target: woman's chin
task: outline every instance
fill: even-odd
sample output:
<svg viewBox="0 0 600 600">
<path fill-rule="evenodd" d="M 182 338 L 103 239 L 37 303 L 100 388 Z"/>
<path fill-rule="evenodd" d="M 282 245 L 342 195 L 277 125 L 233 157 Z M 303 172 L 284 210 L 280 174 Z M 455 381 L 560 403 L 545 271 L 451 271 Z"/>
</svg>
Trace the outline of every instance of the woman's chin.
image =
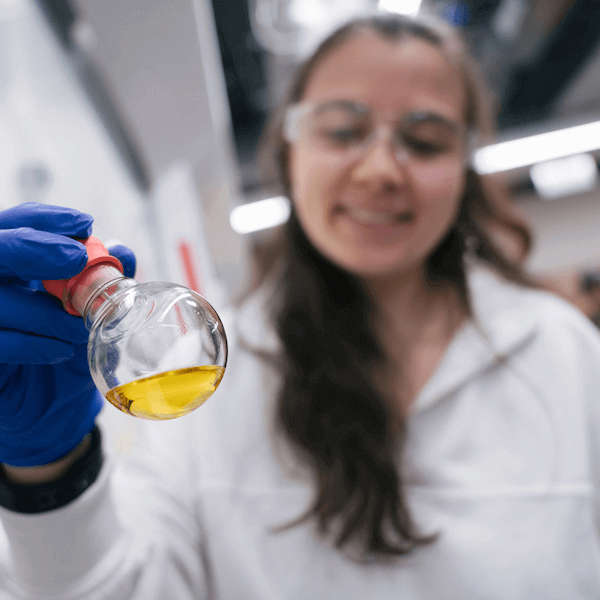
<svg viewBox="0 0 600 600">
<path fill-rule="evenodd" d="M 367 280 L 381 280 L 398 278 L 402 278 L 408 273 L 414 270 L 417 265 L 417 261 L 395 257 L 387 260 L 380 256 L 375 256 L 371 257 L 363 255 L 354 257 L 346 255 L 343 260 L 337 260 L 336 263 L 349 273 L 361 279 Z"/>
</svg>

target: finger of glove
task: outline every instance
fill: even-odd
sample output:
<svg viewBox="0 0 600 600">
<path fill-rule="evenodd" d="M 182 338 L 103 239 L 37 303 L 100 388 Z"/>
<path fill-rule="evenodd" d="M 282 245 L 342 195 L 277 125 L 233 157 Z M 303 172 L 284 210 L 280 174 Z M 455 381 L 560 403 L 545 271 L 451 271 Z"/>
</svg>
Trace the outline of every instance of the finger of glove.
<svg viewBox="0 0 600 600">
<path fill-rule="evenodd" d="M 0 364 L 0 370 L 5 369 L 5 365 L 34 364 L 56 364 L 69 359 L 73 356 L 74 350 L 73 344 L 59 340 L 0 328 Z"/>
<path fill-rule="evenodd" d="M 86 238 L 91 235 L 93 219 L 91 215 L 68 208 L 51 205 L 29 202 L 0 212 L 0 229 L 13 229 L 23 227 L 27 227 L 41 231 L 58 234 L 66 236 Z"/>
<path fill-rule="evenodd" d="M 0 327 L 57 339 L 71 343 L 86 343 L 88 338 L 88 332 L 81 317 L 68 314 L 58 300 L 46 293 L 26 288 L 16 285 L 0 285 Z"/>
<path fill-rule="evenodd" d="M 124 276 L 132 278 L 135 276 L 136 266 L 136 259 L 135 255 L 131 249 L 123 245 L 115 245 L 107 249 L 109 253 L 120 261 L 124 269 Z"/>
<path fill-rule="evenodd" d="M 88 258 L 86 249 L 80 242 L 64 236 L 37 230 L 25 227 L 14 229 L 0 229 L 0 276 L 7 277 L 14 277 L 24 280 L 48 280 L 67 279 L 82 271 L 87 263 Z"/>
</svg>

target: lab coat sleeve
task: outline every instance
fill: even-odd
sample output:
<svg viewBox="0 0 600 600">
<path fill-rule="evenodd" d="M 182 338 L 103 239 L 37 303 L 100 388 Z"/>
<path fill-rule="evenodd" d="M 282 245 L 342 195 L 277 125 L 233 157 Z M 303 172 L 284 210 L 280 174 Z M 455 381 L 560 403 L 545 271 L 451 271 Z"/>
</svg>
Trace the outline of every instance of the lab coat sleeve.
<svg viewBox="0 0 600 600">
<path fill-rule="evenodd" d="M 134 437 L 133 450 L 125 449 L 122 457 L 110 447 L 124 432 L 109 430 L 105 436 L 106 460 L 98 480 L 75 501 L 63 508 L 35 515 L 24 515 L 5 510 L 0 513 L 5 533 L 4 549 L 0 530 L 0 599 L 89 600 L 194 600 L 208 597 L 206 564 L 198 506 L 193 493 L 193 464 L 191 432 L 182 418 L 181 423 L 136 422 L 133 428 L 123 430 Z M 114 411 L 111 406 L 103 411 Z"/>
</svg>

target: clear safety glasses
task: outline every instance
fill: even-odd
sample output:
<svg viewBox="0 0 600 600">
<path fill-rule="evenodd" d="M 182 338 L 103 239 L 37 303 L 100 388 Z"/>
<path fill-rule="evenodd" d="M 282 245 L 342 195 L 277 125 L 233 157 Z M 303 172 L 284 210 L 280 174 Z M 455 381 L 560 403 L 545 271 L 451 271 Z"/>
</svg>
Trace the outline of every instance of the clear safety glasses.
<svg viewBox="0 0 600 600">
<path fill-rule="evenodd" d="M 399 163 L 418 162 L 422 164 L 438 165 L 453 158 L 462 163 L 467 157 L 467 134 L 465 126 L 432 112 L 413 112 L 393 121 L 368 106 L 348 101 L 332 101 L 321 103 L 303 102 L 290 106 L 286 112 L 284 124 L 284 136 L 288 143 L 305 144 L 308 149 L 328 155 L 345 162 L 356 160 L 365 154 L 375 140 L 384 138 L 392 145 L 395 157 Z"/>
</svg>

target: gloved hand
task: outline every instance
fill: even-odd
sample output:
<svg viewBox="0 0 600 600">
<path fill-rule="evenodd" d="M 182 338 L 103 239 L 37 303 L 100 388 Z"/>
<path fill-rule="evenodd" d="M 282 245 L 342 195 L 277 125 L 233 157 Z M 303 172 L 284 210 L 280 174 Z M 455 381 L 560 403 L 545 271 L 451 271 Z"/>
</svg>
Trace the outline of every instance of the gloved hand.
<svg viewBox="0 0 600 600">
<path fill-rule="evenodd" d="M 87 254 L 83 245 L 70 237 L 88 237 L 91 233 L 93 217 L 71 209 L 33 203 L 26 203 L 0 213 L 0 462 L 15 466 L 35 466 L 49 463 L 69 453 L 93 428 L 95 419 L 104 401 L 92 382 L 87 361 L 87 332 L 82 318 L 68 314 L 58 299 L 43 291 L 41 280 L 70 278 L 80 272 L 87 264 Z M 129 249 L 122 247 L 113 254 L 123 261 L 126 274 L 133 275 L 135 259 Z"/>
</svg>

